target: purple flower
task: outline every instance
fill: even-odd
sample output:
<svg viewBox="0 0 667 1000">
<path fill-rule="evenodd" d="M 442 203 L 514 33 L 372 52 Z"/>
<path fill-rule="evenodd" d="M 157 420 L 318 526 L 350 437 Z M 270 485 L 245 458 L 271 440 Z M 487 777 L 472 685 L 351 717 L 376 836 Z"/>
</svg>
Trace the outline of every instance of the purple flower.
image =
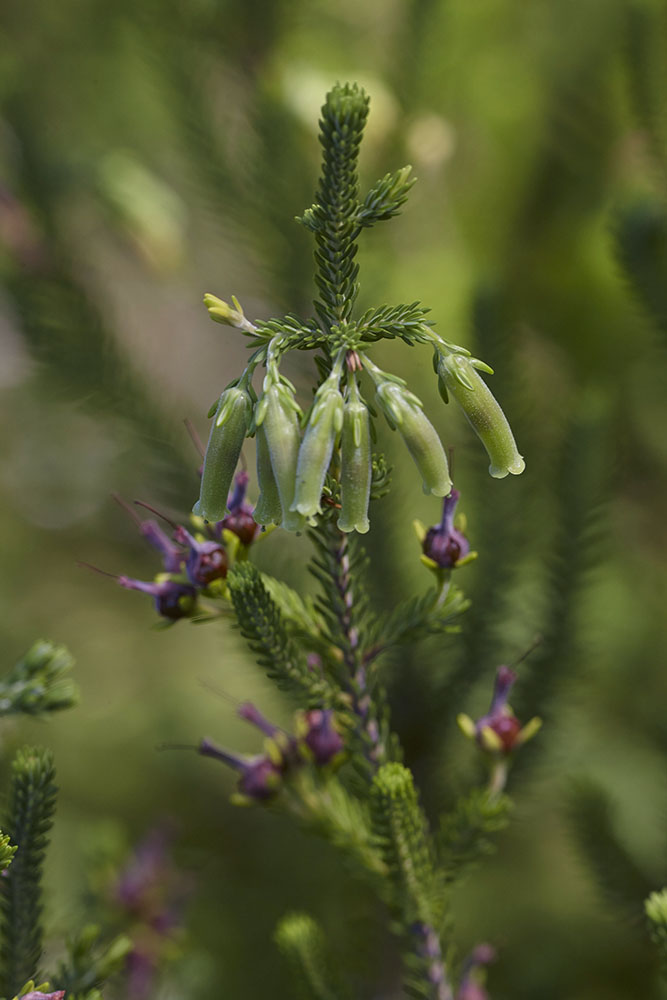
<svg viewBox="0 0 667 1000">
<path fill-rule="evenodd" d="M 484 944 L 477 947 L 468 958 L 464 966 L 463 975 L 459 989 L 456 995 L 456 1000 L 489 1000 L 489 994 L 481 982 L 478 970 L 495 960 L 495 951 L 491 946 Z"/>
<path fill-rule="evenodd" d="M 332 710 L 325 710 L 317 709 L 306 712 L 303 717 L 302 724 L 304 729 L 303 742 L 310 752 L 316 764 L 322 766 L 327 764 L 344 750 L 344 741 L 334 725 L 334 714 Z"/>
<path fill-rule="evenodd" d="M 66 991 L 62 990 L 46 994 L 37 990 L 33 990 L 28 993 L 22 995 L 21 1000 L 63 1000 Z"/>
<path fill-rule="evenodd" d="M 454 568 L 470 552 L 470 544 L 464 535 L 454 527 L 454 514 L 460 495 L 457 490 L 452 489 L 448 496 L 444 498 L 442 519 L 439 525 L 430 528 L 423 541 L 423 554 L 441 568 Z"/>
<path fill-rule="evenodd" d="M 156 610 L 160 616 L 173 621 L 193 615 L 196 605 L 197 594 L 194 586 L 168 579 L 151 582 L 147 582 L 130 578 L 121 575 L 117 579 L 119 585 L 127 589 L 136 590 L 153 595 Z"/>
<path fill-rule="evenodd" d="M 163 557 L 163 564 L 166 572 L 175 573 L 180 573 L 186 555 L 181 548 L 165 534 L 155 521 L 149 520 L 140 523 L 140 528 L 143 535 L 153 547 L 160 551 Z"/>
<path fill-rule="evenodd" d="M 225 750 L 204 739 L 200 744 L 198 749 L 200 754 L 218 759 L 232 767 L 239 772 L 238 790 L 243 798 L 256 801 L 265 801 L 273 797 L 278 791 L 281 780 L 281 773 L 280 768 L 267 753 L 251 757 L 241 756 Z"/>
<path fill-rule="evenodd" d="M 507 666 L 500 666 L 497 670 L 493 694 L 489 710 L 485 715 L 474 721 L 464 714 L 460 714 L 457 721 L 464 734 L 475 739 L 484 750 L 494 755 L 506 756 L 535 735 L 541 725 L 541 720 L 535 717 L 525 725 L 521 724 L 508 705 L 508 698 L 518 675 Z"/>
<path fill-rule="evenodd" d="M 253 515 L 253 508 L 245 502 L 245 498 L 249 479 L 248 473 L 243 470 L 236 474 L 233 491 L 229 494 L 228 505 L 229 513 L 215 525 L 216 534 L 220 536 L 224 528 L 237 536 L 243 545 L 248 546 L 252 544 L 262 529 L 255 521 Z"/>
<path fill-rule="evenodd" d="M 185 569 L 190 580 L 196 587 L 205 587 L 214 581 L 226 577 L 228 569 L 228 563 L 227 554 L 223 546 L 218 541 L 197 541 L 184 527 L 179 526 L 174 533 L 177 541 L 189 547 L 186 557 Z"/>
</svg>

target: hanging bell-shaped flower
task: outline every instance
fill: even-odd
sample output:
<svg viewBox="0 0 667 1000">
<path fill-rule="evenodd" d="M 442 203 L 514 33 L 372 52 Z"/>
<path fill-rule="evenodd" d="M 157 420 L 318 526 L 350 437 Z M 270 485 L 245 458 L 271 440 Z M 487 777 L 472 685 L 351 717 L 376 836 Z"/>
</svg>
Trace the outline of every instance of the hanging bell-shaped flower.
<svg viewBox="0 0 667 1000">
<path fill-rule="evenodd" d="M 298 455 L 301 442 L 300 421 L 301 411 L 295 399 L 292 387 L 279 374 L 275 363 L 270 363 L 264 382 L 264 390 L 257 407 L 255 420 L 258 427 L 263 429 L 273 474 L 279 495 L 282 514 L 282 527 L 289 531 L 302 531 L 306 521 L 301 514 L 291 509 L 294 502 Z"/>
<path fill-rule="evenodd" d="M 330 375 L 318 389 L 310 412 L 304 438 L 300 448 L 297 467 L 295 495 L 292 507 L 305 517 L 310 518 L 321 512 L 321 500 L 324 483 L 331 460 L 335 443 L 342 429 L 344 402 L 339 387 L 341 372 L 340 366 L 335 366 Z"/>
<path fill-rule="evenodd" d="M 451 491 L 452 485 L 445 452 L 437 432 L 423 412 L 421 401 L 405 387 L 401 380 L 386 376 L 373 366 L 376 372 L 371 371 L 375 381 L 377 390 L 376 400 L 393 430 L 398 429 L 422 477 L 424 493 L 444 497 Z"/>
<path fill-rule="evenodd" d="M 459 353 L 438 354 L 436 361 L 441 391 L 446 400 L 449 392 L 461 407 L 467 419 L 485 447 L 490 460 L 489 473 L 493 478 L 505 478 L 509 473 L 517 475 L 524 471 L 525 463 L 517 448 L 510 426 L 499 404 L 478 372 L 478 368 L 491 374 L 492 370 L 482 362 Z"/>
<path fill-rule="evenodd" d="M 281 524 L 283 515 L 278 486 L 274 475 L 264 426 L 260 425 L 257 429 L 256 436 L 256 457 L 257 475 L 260 493 L 253 515 L 255 521 L 260 525 Z"/>
<path fill-rule="evenodd" d="M 253 405 L 252 391 L 247 382 L 225 389 L 221 396 L 215 413 L 207 447 L 202 474 L 199 500 L 194 505 L 193 512 L 208 521 L 219 522 L 226 514 L 228 496 L 245 438 L 251 421 Z"/>
<path fill-rule="evenodd" d="M 344 409 L 341 442 L 341 512 L 337 523 L 340 530 L 345 532 L 356 531 L 365 534 L 369 529 L 368 513 L 372 471 L 370 424 L 368 409 L 360 395 L 356 379 L 351 377 Z"/>
</svg>

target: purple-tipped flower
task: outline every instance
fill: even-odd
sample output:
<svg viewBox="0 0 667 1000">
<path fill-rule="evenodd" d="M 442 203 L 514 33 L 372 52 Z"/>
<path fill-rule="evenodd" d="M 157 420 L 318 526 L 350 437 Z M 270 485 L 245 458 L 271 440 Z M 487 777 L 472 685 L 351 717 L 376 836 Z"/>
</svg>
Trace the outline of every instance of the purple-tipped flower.
<svg viewBox="0 0 667 1000">
<path fill-rule="evenodd" d="M 304 733 L 303 738 L 303 743 L 309 750 L 316 764 L 322 766 L 328 764 L 344 750 L 344 742 L 334 723 L 334 714 L 332 710 L 325 710 L 317 709 L 306 712 L 302 719 Z"/>
<path fill-rule="evenodd" d="M 66 991 L 62 990 L 49 993 L 44 993 L 38 990 L 31 990 L 30 992 L 22 995 L 20 1000 L 63 1000 L 66 994 Z"/>
<path fill-rule="evenodd" d="M 456 489 L 452 489 L 448 496 L 444 498 L 442 519 L 439 525 L 430 528 L 423 539 L 423 554 L 441 568 L 454 568 L 470 552 L 470 546 L 466 537 L 454 527 L 454 519 L 455 511 L 460 495 Z"/>
<path fill-rule="evenodd" d="M 227 554 L 223 546 L 218 541 L 197 541 L 184 527 L 180 526 L 175 531 L 176 540 L 188 547 L 185 566 L 188 577 L 193 584 L 198 587 L 205 587 L 214 581 L 226 577 L 228 569 L 228 563 Z"/>
<path fill-rule="evenodd" d="M 278 791 L 281 780 L 281 774 L 279 766 L 274 762 L 268 754 L 263 754 L 252 757 L 246 757 L 232 753 L 216 746 L 208 740 L 202 740 L 199 747 L 199 753 L 220 760 L 232 767 L 239 772 L 238 792 L 245 798 L 256 801 L 265 801 L 273 797 Z"/>
<path fill-rule="evenodd" d="M 488 712 L 474 722 L 467 715 L 459 715 L 458 719 L 459 725 L 465 734 L 477 740 L 482 749 L 495 755 L 506 756 L 533 736 L 541 726 L 541 720 L 535 717 L 523 727 L 508 705 L 510 692 L 517 678 L 516 672 L 506 666 L 500 666 L 497 671 L 491 704 Z"/>
<path fill-rule="evenodd" d="M 262 529 L 254 520 L 252 507 L 245 500 L 249 478 L 248 473 L 242 470 L 236 474 L 233 490 L 228 499 L 228 506 L 229 512 L 215 527 L 219 536 L 224 528 L 236 535 L 243 545 L 250 546 Z"/>
<path fill-rule="evenodd" d="M 193 586 L 168 579 L 149 582 L 133 579 L 122 575 L 117 578 L 119 584 L 126 589 L 137 590 L 151 595 L 154 599 L 155 606 L 159 615 L 170 620 L 176 620 L 193 615 L 196 605 L 197 593 Z"/>
<path fill-rule="evenodd" d="M 483 944 L 474 949 L 464 965 L 463 975 L 459 989 L 456 995 L 456 1000 L 489 1000 L 489 994 L 480 980 L 484 977 L 484 973 L 479 971 L 495 959 L 495 950 L 489 945 Z"/>
<path fill-rule="evenodd" d="M 140 530 L 149 543 L 162 554 L 164 570 L 170 573 L 180 573 L 185 558 L 185 554 L 180 546 L 170 539 L 154 520 L 140 522 Z"/>
</svg>

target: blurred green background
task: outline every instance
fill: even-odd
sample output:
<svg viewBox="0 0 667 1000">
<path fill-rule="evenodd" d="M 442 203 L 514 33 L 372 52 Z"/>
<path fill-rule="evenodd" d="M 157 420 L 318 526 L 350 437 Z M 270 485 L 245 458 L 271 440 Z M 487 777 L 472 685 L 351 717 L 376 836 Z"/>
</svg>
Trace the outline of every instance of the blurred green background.
<svg viewBox="0 0 667 1000">
<path fill-rule="evenodd" d="M 4 0 L 0 24 L 0 531 L 3 662 L 8 666 L 40 635 L 68 644 L 76 658 L 84 704 L 47 725 L 27 722 L 4 732 L 6 750 L 23 739 L 54 747 L 62 790 L 49 870 L 48 919 L 56 946 L 63 928 L 83 921 L 89 846 L 108 835 L 137 839 L 161 816 L 179 824 L 177 857 L 199 886 L 189 911 L 187 955 L 164 976 L 162 996 L 292 997 L 292 983 L 270 935 L 285 910 L 306 907 L 322 921 L 334 949 L 347 957 L 359 997 L 398 997 L 396 943 L 382 930 L 387 915 L 346 875 L 335 852 L 266 812 L 230 807 L 231 774 L 192 754 L 156 748 L 205 736 L 245 750 L 258 746 L 225 697 L 251 699 L 285 723 L 291 714 L 247 656 L 238 635 L 216 625 L 154 631 L 151 603 L 75 566 L 77 559 L 148 580 L 158 563 L 109 494 L 142 498 L 182 517 L 196 497 L 198 457 L 182 425 L 188 416 L 205 436 L 207 407 L 243 363 L 243 338 L 209 322 L 200 297 L 237 295 L 250 317 L 311 312 L 312 239 L 292 218 L 312 202 L 318 171 L 317 112 L 335 80 L 358 80 L 371 95 L 371 114 L 361 164 L 362 186 L 409 161 L 420 178 L 400 219 L 363 236 L 360 306 L 421 299 L 444 337 L 465 344 L 497 370 L 491 384 L 511 419 L 528 470 L 520 479 L 490 481 L 483 452 L 460 416 L 439 401 L 429 354 L 390 344 L 378 359 L 408 377 L 455 457 L 455 477 L 479 560 L 458 577 L 473 601 L 459 636 L 421 646 L 395 664 L 389 676 L 395 723 L 433 815 L 480 775 L 473 751 L 452 725 L 457 713 L 486 707 L 495 666 L 518 657 L 539 631 L 545 641 L 522 667 L 514 706 L 522 716 L 543 715 L 545 730 L 523 753 L 510 785 L 518 801 L 513 823 L 493 857 L 457 895 L 461 947 L 490 939 L 501 951 L 489 983 L 496 1000 L 613 1000 L 656 996 L 655 967 L 640 915 L 642 893 L 666 881 L 667 747 L 665 646 L 667 451 L 667 5 L 661 0 L 338 0 L 139 0 Z M 393 494 L 378 506 L 369 541 L 376 601 L 388 605 L 429 582 L 410 526 L 414 517 L 437 521 L 438 505 L 420 494 L 409 461 L 389 433 L 382 440 L 396 471 Z M 258 562 L 309 588 L 302 567 L 307 545 L 276 533 L 258 548 Z M 313 373 L 305 357 L 288 372 L 305 396 Z M 586 855 L 605 862 L 605 890 Z M 609 795 L 615 833 L 605 822 Z"/>
</svg>

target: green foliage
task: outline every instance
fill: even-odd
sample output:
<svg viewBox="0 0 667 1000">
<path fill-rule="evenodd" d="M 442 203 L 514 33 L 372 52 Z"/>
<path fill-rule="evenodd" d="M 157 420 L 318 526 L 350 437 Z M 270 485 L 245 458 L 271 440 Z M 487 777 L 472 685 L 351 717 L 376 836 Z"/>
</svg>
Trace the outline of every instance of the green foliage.
<svg viewBox="0 0 667 1000">
<path fill-rule="evenodd" d="M 615 247 L 617 258 L 635 296 L 655 326 L 663 335 L 667 334 L 667 203 L 646 200 L 623 210 L 617 219 L 615 229 Z"/>
<path fill-rule="evenodd" d="M 644 901 L 652 888 L 650 882 L 619 838 L 614 828 L 613 806 L 609 796 L 602 787 L 590 780 L 579 779 L 570 789 L 567 805 L 571 828 L 578 849 L 606 901 L 617 908 L 621 916 L 636 924 L 640 924 L 643 913 Z"/>
<path fill-rule="evenodd" d="M 389 886 L 389 899 L 403 928 L 407 930 L 412 923 L 419 921 L 432 926 L 438 924 L 437 875 L 427 822 L 419 803 L 412 775 L 408 769 L 399 763 L 392 762 L 381 766 L 373 780 L 371 791 L 371 812 L 374 835 L 388 872 Z"/>
<path fill-rule="evenodd" d="M 511 803 L 506 795 L 492 797 L 486 789 L 473 789 L 470 793 L 458 799 L 451 810 L 442 817 L 437 842 L 438 860 L 445 881 L 450 885 L 462 880 L 472 867 L 479 863 L 483 857 L 492 853 L 495 849 L 494 836 L 505 828 L 508 822 Z"/>
<path fill-rule="evenodd" d="M 37 715 L 71 707 L 77 703 L 79 698 L 78 688 L 69 675 L 74 662 L 67 649 L 48 641 L 38 641 L 4 678 L 0 679 L 0 715 L 23 714 Z"/>
<path fill-rule="evenodd" d="M 458 587 L 451 585 L 446 589 L 435 587 L 425 593 L 406 600 L 400 604 L 390 613 L 375 623 L 369 645 L 373 658 L 393 648 L 415 643 L 426 636 L 458 631 L 455 619 L 469 608 L 469 602 Z"/>
<path fill-rule="evenodd" d="M 260 573 L 252 563 L 236 563 L 226 579 L 240 630 L 269 676 L 276 681 L 280 687 L 300 696 L 308 703 L 320 704 L 331 704 L 335 699 L 336 693 L 327 680 L 309 668 L 304 654 L 289 636 L 279 609 L 264 584 Z"/>
<path fill-rule="evenodd" d="M 650 934 L 660 956 L 663 977 L 667 982 L 667 890 L 664 889 L 658 892 L 652 892 L 645 901 L 644 905 L 646 916 L 648 920 Z"/>
<path fill-rule="evenodd" d="M 5 825 L 10 838 L 17 848 L 15 857 L 0 887 L 1 970 L 0 989 L 8 996 L 12 996 L 27 979 L 35 975 L 40 960 L 42 948 L 42 900 L 41 881 L 44 858 L 52 824 L 57 790 L 54 781 L 55 774 L 52 755 L 48 750 L 26 747 L 17 752 L 12 764 L 11 787 Z"/>
<path fill-rule="evenodd" d="M 96 1000 L 100 995 L 100 989 L 110 977 L 121 971 L 133 946 L 132 942 L 126 935 L 118 935 L 111 942 L 103 943 L 100 926 L 88 925 L 67 941 L 67 958 L 59 963 L 58 970 L 52 978 L 55 987 L 66 991 L 67 1000 Z"/>
<path fill-rule="evenodd" d="M 337 778 L 329 776 L 325 781 L 316 781 L 310 773 L 302 772 L 292 784 L 289 805 L 290 810 L 308 828 L 331 843 L 352 863 L 357 873 L 372 881 L 380 893 L 387 874 L 385 862 L 375 840 L 367 805 L 351 795 Z"/>
<path fill-rule="evenodd" d="M 11 844 L 9 835 L 5 835 L 0 832 L 0 874 L 4 873 L 11 863 L 17 850 L 16 846 Z"/>
<path fill-rule="evenodd" d="M 304 913 L 289 913 L 283 917 L 276 928 L 275 940 L 279 948 L 290 962 L 298 979 L 305 988 L 302 995 L 313 1000 L 336 1000 L 341 994 L 333 989 L 334 976 L 325 958 L 325 942 L 324 935 L 320 927 L 312 917 Z"/>
</svg>

